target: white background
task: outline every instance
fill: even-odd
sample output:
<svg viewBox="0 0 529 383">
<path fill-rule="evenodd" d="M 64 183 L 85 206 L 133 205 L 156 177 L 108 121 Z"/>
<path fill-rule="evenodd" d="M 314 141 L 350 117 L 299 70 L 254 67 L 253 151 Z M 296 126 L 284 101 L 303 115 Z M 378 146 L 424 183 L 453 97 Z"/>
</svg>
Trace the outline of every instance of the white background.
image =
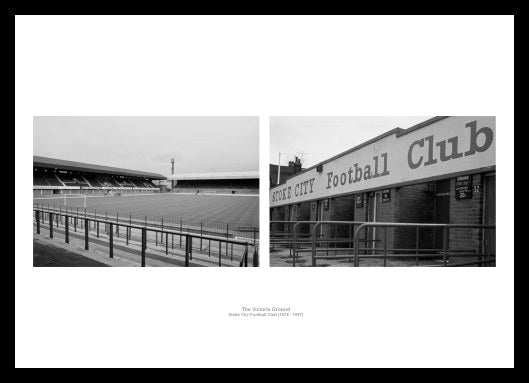
<svg viewBox="0 0 529 383">
<path fill-rule="evenodd" d="M 410 366 L 514 366 L 514 248 L 513 211 L 514 17 L 388 17 L 268 17 L 154 17 L 52 17 L 16 16 L 15 262 L 15 363 L 16 367 L 113 366 L 233 367 Z M 96 115 L 101 116 L 256 115 L 261 116 L 261 238 L 268 237 L 268 116 L 275 115 L 493 115 L 497 116 L 497 181 L 498 264 L 497 268 L 392 268 L 200 269 L 32 268 L 31 214 L 32 156 L 32 120 L 35 115 Z M 241 305 L 287 305 L 305 314 L 303 319 L 228 319 L 227 312 L 240 310 Z M 268 247 L 264 242 L 261 249 L 263 266 L 268 263 Z"/>
</svg>

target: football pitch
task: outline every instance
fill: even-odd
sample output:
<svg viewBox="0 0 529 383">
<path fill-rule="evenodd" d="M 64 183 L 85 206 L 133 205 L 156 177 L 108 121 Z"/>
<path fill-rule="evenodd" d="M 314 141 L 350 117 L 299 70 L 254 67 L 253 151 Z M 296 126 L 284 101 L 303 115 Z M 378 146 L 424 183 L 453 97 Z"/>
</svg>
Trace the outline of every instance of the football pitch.
<svg viewBox="0 0 529 383">
<path fill-rule="evenodd" d="M 145 216 L 149 219 L 156 218 L 162 218 L 172 221 L 178 219 L 191 219 L 203 221 L 218 221 L 242 225 L 259 226 L 259 196 L 227 195 L 191 195 L 167 193 L 149 195 L 139 194 L 116 196 L 86 196 L 86 210 L 91 213 L 95 212 L 114 216 L 118 213 L 122 218 L 131 215 L 136 218 Z M 34 198 L 32 203 L 40 205 L 54 207 L 65 207 L 65 197 L 52 197 L 50 198 Z M 66 195 L 66 208 L 84 210 L 84 197 L 72 197 Z"/>
</svg>

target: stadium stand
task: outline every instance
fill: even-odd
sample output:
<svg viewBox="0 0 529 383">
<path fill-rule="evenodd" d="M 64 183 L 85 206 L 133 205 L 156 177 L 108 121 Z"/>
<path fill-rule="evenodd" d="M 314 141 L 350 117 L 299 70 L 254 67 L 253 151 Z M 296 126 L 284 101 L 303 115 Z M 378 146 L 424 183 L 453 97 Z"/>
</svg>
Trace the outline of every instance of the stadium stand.
<svg viewBox="0 0 529 383">
<path fill-rule="evenodd" d="M 172 192 L 204 192 L 236 194 L 259 194 L 259 176 L 258 172 L 232 172 L 230 173 L 204 173 L 184 174 L 172 175 L 167 178 L 171 181 Z"/>
<path fill-rule="evenodd" d="M 167 178 L 159 174 L 104 166 L 63 160 L 44 157 L 34 156 L 33 162 L 34 166 L 33 183 L 34 195 L 87 193 L 94 194 L 102 193 L 106 194 L 110 189 L 127 193 L 150 192 L 159 192 L 159 188 L 151 181 L 156 180 L 163 180 Z"/>
</svg>

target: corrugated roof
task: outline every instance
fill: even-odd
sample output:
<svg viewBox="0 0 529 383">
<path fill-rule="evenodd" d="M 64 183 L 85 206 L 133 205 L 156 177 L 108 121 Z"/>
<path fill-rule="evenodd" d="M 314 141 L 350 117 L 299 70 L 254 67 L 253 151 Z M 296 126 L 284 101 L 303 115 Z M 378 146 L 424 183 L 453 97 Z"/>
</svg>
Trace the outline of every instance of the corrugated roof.
<svg viewBox="0 0 529 383">
<path fill-rule="evenodd" d="M 45 168 L 49 168 L 82 172 L 106 174 L 126 176 L 141 177 L 152 179 L 161 180 L 166 179 L 165 176 L 155 173 L 119 168 L 93 164 L 72 161 L 52 158 L 37 156 L 33 156 L 33 166 Z"/>
<path fill-rule="evenodd" d="M 259 171 L 245 171 L 243 172 L 225 172 L 203 173 L 187 173 L 170 175 L 167 179 L 172 180 L 205 180 L 228 179 L 259 179 Z"/>
</svg>

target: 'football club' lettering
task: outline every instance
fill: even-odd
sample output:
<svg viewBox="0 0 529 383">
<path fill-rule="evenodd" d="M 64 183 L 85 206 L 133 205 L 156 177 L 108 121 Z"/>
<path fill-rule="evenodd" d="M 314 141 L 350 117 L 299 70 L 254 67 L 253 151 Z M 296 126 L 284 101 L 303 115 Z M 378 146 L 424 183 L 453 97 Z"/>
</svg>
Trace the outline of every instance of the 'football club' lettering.
<svg viewBox="0 0 529 383">
<path fill-rule="evenodd" d="M 450 117 L 458 123 L 452 124 L 443 118 L 437 127 L 423 126 L 417 129 L 384 135 L 369 144 L 319 164 L 296 175 L 271 190 L 271 205 L 278 206 L 314 200 L 321 200 L 351 193 L 386 188 L 392 185 L 401 185 L 426 179 L 446 176 L 451 174 L 491 168 L 495 163 L 495 120 L 490 117 Z M 393 198 L 388 194 L 384 201 L 389 201 Z M 470 192 L 466 191 L 465 197 L 471 196 Z"/>
<path fill-rule="evenodd" d="M 350 167 L 348 171 L 340 174 L 335 174 L 332 171 L 327 173 L 327 185 L 326 189 L 330 189 L 342 185 L 357 183 L 362 181 L 389 175 L 388 166 L 388 157 L 387 153 L 379 155 L 382 159 L 382 172 L 379 172 L 379 156 L 373 157 L 373 164 L 367 164 L 363 167 L 357 163 Z"/>
<path fill-rule="evenodd" d="M 492 129 L 488 127 L 483 127 L 477 130 L 477 121 L 473 121 L 465 124 L 465 128 L 470 128 L 470 148 L 464 154 L 458 151 L 458 138 L 457 136 L 444 140 L 439 141 L 435 145 L 439 147 L 439 161 L 445 162 L 450 160 L 473 155 L 478 152 L 484 152 L 491 146 L 493 139 L 493 133 Z M 422 165 L 427 166 L 432 165 L 437 163 L 437 158 L 434 157 L 434 136 L 430 135 L 412 143 L 408 151 L 408 164 L 411 169 L 416 169 Z M 484 135 L 484 141 L 481 147 L 478 143 L 478 136 Z M 450 146 L 450 154 L 448 154 L 448 143 Z"/>
</svg>

